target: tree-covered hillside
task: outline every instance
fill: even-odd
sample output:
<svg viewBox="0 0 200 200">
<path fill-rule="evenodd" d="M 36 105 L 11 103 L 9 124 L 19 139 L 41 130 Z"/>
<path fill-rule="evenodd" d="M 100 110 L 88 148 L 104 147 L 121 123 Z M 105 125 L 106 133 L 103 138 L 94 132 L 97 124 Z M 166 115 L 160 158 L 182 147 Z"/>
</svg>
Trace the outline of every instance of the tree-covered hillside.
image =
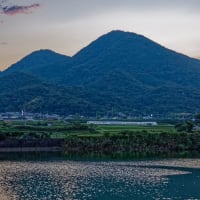
<svg viewBox="0 0 200 200">
<path fill-rule="evenodd" d="M 14 73 L 0 78 L 0 112 L 19 111 L 23 109 L 29 112 L 56 113 L 65 115 L 74 114 L 91 115 L 95 116 L 97 111 L 106 113 L 110 108 L 120 106 L 120 103 L 118 99 L 114 98 L 110 95 L 103 92 L 98 92 L 92 89 L 88 90 L 81 87 L 66 87 L 50 84 L 40 80 L 39 79 L 29 75 L 21 73 Z"/>
<path fill-rule="evenodd" d="M 168 49 L 143 36 L 132 33 L 120 31 L 114 31 L 102 36 L 84 48 L 74 56 L 70 58 L 47 50 L 34 52 L 9 68 L 2 73 L 0 81 L 1 109 L 6 110 L 18 109 L 24 106 L 29 110 L 35 112 L 39 110 L 47 112 L 66 113 L 80 113 L 90 115 L 99 112 L 106 113 L 111 111 L 138 114 L 163 114 L 189 112 L 193 113 L 200 112 L 199 99 L 200 101 L 200 61 Z M 26 73 L 23 77 L 15 74 L 15 78 L 5 76 L 14 71 Z M 34 84 L 35 78 L 31 77 L 34 76 L 38 78 L 39 84 Z M 12 80 L 15 80 L 16 84 L 10 85 Z M 22 79 L 24 81 L 21 86 Z"/>
<path fill-rule="evenodd" d="M 88 112 L 92 111 L 92 103 L 88 102 L 88 101 L 78 97 L 75 95 L 83 92 L 79 89 L 75 93 L 75 88 L 66 88 L 60 87 L 53 85 L 48 84 L 38 79 L 28 75 L 19 73 L 14 73 L 0 79 L 0 112 L 11 111 L 19 111 L 22 109 L 26 110 L 30 112 L 46 112 L 64 114 L 69 114 L 87 110 Z"/>
</svg>

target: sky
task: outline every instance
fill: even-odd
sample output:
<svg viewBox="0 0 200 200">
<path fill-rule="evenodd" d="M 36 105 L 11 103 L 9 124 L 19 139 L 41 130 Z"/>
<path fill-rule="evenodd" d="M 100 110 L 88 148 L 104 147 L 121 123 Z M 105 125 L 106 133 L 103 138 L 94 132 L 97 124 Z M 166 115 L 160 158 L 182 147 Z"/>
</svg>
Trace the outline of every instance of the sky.
<svg viewBox="0 0 200 200">
<path fill-rule="evenodd" d="M 30 53 L 40 49 L 49 49 L 65 55 L 72 56 L 81 49 L 100 36 L 113 30 L 120 30 L 138 33 L 147 37 L 169 48 L 174 50 L 196 58 L 200 58 L 200 0 L 58 0 L 0 0 L 0 70 L 3 70 Z"/>
</svg>

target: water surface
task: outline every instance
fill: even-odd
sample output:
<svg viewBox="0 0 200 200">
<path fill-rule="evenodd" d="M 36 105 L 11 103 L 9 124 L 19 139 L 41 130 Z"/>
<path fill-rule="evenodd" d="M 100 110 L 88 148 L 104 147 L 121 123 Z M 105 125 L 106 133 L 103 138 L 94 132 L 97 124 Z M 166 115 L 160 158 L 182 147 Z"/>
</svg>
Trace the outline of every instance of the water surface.
<svg viewBox="0 0 200 200">
<path fill-rule="evenodd" d="M 110 200 L 135 199 L 139 200 L 148 199 L 153 199 L 157 200 L 162 199 L 177 199 L 200 200 L 200 159 L 174 159 L 151 161 L 125 161 L 127 162 L 111 161 L 96 162 L 88 161 L 70 161 L 53 159 L 48 161 L 0 161 L 0 190 L 1 200 L 50 200 L 55 199 L 80 200 Z"/>
</svg>

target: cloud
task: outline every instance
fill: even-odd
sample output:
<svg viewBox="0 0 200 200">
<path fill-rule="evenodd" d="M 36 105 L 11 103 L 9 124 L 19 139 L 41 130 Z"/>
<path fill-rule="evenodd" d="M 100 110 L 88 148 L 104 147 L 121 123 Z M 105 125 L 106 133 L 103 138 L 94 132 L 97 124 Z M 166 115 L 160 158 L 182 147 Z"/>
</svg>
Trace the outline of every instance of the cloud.
<svg viewBox="0 0 200 200">
<path fill-rule="evenodd" d="M 7 45 L 9 43 L 5 42 L 0 42 L 0 45 Z"/>
<path fill-rule="evenodd" d="M 23 14 L 27 14 L 31 13 L 32 9 L 34 9 L 40 7 L 40 4 L 36 3 L 37 4 L 34 4 L 26 6 L 20 6 L 16 5 L 10 6 L 4 6 L 2 7 L 1 5 L 2 13 L 2 14 L 9 15 L 13 16 L 11 15 Z"/>
</svg>

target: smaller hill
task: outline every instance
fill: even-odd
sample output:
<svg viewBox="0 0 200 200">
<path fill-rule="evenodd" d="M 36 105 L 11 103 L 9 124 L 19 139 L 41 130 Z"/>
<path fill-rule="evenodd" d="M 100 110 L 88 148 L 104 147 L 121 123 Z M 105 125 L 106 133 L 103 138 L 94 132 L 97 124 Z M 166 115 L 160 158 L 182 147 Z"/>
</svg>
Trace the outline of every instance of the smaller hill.
<svg viewBox="0 0 200 200">
<path fill-rule="evenodd" d="M 4 75 L 9 74 L 13 72 L 21 72 L 37 76 L 42 78 L 49 75 L 49 76 L 53 75 L 56 71 L 59 73 L 60 73 L 59 68 L 59 64 L 61 63 L 65 63 L 69 62 L 71 58 L 67 56 L 60 54 L 57 53 L 51 50 L 37 50 L 39 51 L 35 51 L 28 55 L 23 58 L 16 63 L 12 65 L 7 69 L 3 72 Z"/>
</svg>

